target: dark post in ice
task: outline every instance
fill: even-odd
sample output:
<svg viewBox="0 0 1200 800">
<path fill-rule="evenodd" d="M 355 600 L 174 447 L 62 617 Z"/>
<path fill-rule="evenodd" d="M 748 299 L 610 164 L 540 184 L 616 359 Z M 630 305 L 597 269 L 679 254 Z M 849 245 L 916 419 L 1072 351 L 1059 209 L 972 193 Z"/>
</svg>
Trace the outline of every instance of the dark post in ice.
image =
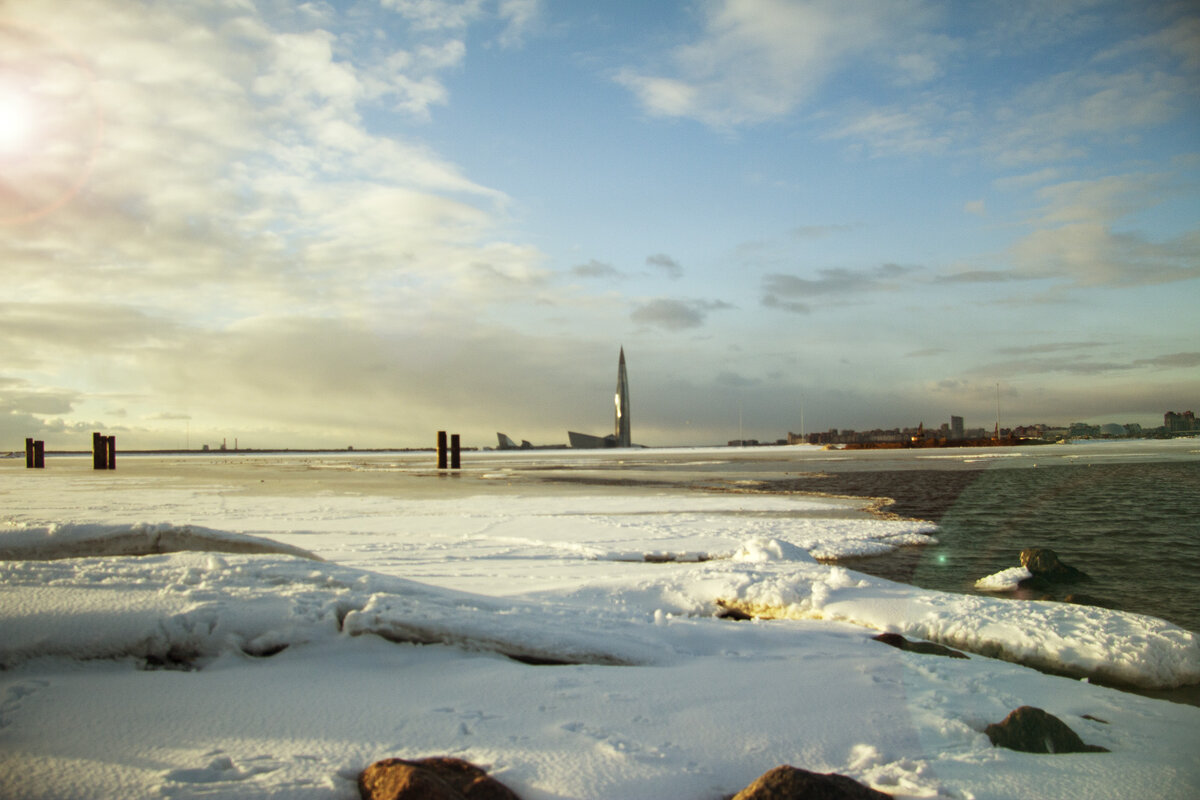
<svg viewBox="0 0 1200 800">
<path fill-rule="evenodd" d="M 457 470 L 461 468 L 461 459 L 460 434 L 452 434 L 450 440 L 450 467 Z"/>
<path fill-rule="evenodd" d="M 447 469 L 447 433 L 444 431 L 438 431 L 437 436 L 437 469 L 442 470 Z"/>
<path fill-rule="evenodd" d="M 93 432 L 93 470 L 110 470 L 115 469 L 115 435 L 106 436 L 98 432 Z"/>
<path fill-rule="evenodd" d="M 44 468 L 44 441 L 38 440 L 36 441 L 31 438 L 26 438 L 26 468 Z"/>
<path fill-rule="evenodd" d="M 93 432 L 93 445 L 92 449 L 94 470 L 102 470 L 107 469 L 107 444 L 106 437 L 99 432 Z"/>
</svg>

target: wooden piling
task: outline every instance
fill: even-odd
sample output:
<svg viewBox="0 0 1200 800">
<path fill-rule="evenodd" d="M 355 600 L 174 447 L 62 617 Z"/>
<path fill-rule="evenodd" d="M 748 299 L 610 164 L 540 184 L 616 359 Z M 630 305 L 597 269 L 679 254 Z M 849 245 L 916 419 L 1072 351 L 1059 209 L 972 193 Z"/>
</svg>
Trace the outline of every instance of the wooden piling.
<svg viewBox="0 0 1200 800">
<path fill-rule="evenodd" d="M 452 434 L 450 441 L 450 468 L 456 470 L 461 468 L 461 459 L 460 438 L 460 434 Z"/>
<path fill-rule="evenodd" d="M 447 433 L 444 431 L 438 431 L 437 436 L 437 469 L 442 470 L 447 469 Z"/>
<path fill-rule="evenodd" d="M 107 440 L 105 436 L 98 432 L 93 432 L 93 447 L 92 451 L 93 457 L 93 470 L 103 470 L 107 469 Z"/>
<path fill-rule="evenodd" d="M 26 468 L 30 469 L 34 468 L 34 440 L 31 438 L 26 438 L 25 443 L 26 464 Z"/>
<path fill-rule="evenodd" d="M 38 440 L 33 442 L 33 467 L 37 469 L 43 469 L 45 466 L 45 449 L 43 440 Z"/>
<path fill-rule="evenodd" d="M 116 439 L 115 435 L 106 436 L 106 465 L 108 470 L 115 470 L 116 466 L 116 448 L 115 443 Z"/>
</svg>

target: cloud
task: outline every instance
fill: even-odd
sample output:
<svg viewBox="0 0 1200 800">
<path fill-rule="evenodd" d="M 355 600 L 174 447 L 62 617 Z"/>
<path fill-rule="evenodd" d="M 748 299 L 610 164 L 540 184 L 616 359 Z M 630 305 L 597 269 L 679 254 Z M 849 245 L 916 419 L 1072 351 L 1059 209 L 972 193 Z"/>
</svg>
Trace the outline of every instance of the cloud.
<svg viewBox="0 0 1200 800">
<path fill-rule="evenodd" d="M 1149 209 L 1161 203 L 1172 190 L 1168 177 L 1161 174 L 1130 174 L 1100 177 L 1095 179 L 1063 182 L 1043 187 L 1036 194 L 1045 203 L 1038 224 L 1089 223 L 1108 224 L 1132 213 Z"/>
<path fill-rule="evenodd" d="M 62 418 L 37 424 L 73 432 L 77 415 L 104 415 L 116 388 L 127 412 L 147 425 L 138 435 L 151 436 L 161 408 L 191 417 L 193 433 L 218 418 L 257 427 L 264 438 L 285 429 L 325 441 L 360 426 L 384 442 L 424 433 L 396 424 L 412 402 L 414 425 L 436 424 L 437 408 L 462 387 L 445 387 L 441 369 L 472 369 L 470 397 L 493 391 L 508 369 L 457 356 L 423 370 L 422 355 L 434 350 L 426 338 L 440 333 L 510 365 L 513 332 L 484 325 L 490 310 L 556 300 L 539 249 L 506 237 L 508 197 L 466 178 L 458 166 L 405 133 L 450 99 L 444 77 L 464 64 L 466 29 L 488 16 L 494 29 L 535 25 L 536 6 L 420 3 L 386 11 L 366 4 L 344 11 L 329 5 L 92 1 L 88 13 L 70 14 L 53 2 L 14 4 L 0 27 L 0 76 L 17 68 L 42 114 L 35 149 L 5 163 L 0 185 L 0 255 L 8 297 L 0 309 L 0 351 L 11 374 L 49 386 L 12 390 L 9 419 L 37 408 Z M 425 386 L 444 388 L 446 396 L 426 396 Z"/>
<path fill-rule="evenodd" d="M 1108 226 L 1097 223 L 1075 223 L 1035 231 L 1014 244 L 1010 251 L 1012 259 L 1020 271 L 1040 276 L 1066 279 L 1078 287 L 1116 286 L 1121 287 L 1149 285 L 1200 279 L 1200 233 L 1194 232 L 1163 242 L 1154 242 L 1137 233 L 1114 231 Z"/>
<path fill-rule="evenodd" d="M 1160 9 L 1156 15 L 1138 15 L 1100 3 L 1005 5 L 1003 13 L 981 6 L 967 12 L 972 24 L 953 28 L 953 35 L 938 34 L 937 27 L 945 19 L 926 13 L 895 29 L 888 42 L 878 48 L 879 56 L 911 67 L 909 74 L 921 86 L 906 92 L 904 79 L 893 78 L 892 99 L 882 101 L 860 82 L 850 83 L 840 104 L 821 110 L 827 128 L 822 138 L 845 142 L 852 153 L 870 156 L 958 156 L 1026 170 L 1037 165 L 1084 159 L 1099 147 L 1139 145 L 1142 133 L 1186 116 L 1197 104 L 1200 61 L 1193 48 L 1200 39 L 1200 19 L 1186 3 Z M 979 85 L 961 79 L 982 69 L 996 73 L 1011 72 L 1016 59 L 1039 58 L 1052 48 L 1057 55 L 1085 48 L 1091 58 L 1065 62 L 1067 69 L 979 92 Z M 1097 36 L 1118 42 L 1105 51 L 1095 52 Z M 1141 36 L 1130 32 L 1159 24 L 1159 30 Z"/>
<path fill-rule="evenodd" d="M 1116 72 L 1104 72 L 1091 68 L 1062 72 L 1026 86 L 1009 98 L 990 109 L 989 134 L 982 138 L 984 151 L 1002 165 L 1017 166 L 1079 157 L 1099 141 L 1117 142 L 1135 131 L 1158 125 L 1177 117 L 1196 102 L 1190 79 L 1182 75 L 1156 69 L 1148 64 Z"/>
<path fill-rule="evenodd" d="M 1132 363 L 1136 366 L 1142 366 L 1172 368 L 1191 368 L 1200 367 L 1200 352 L 1181 352 L 1145 359 L 1137 359 Z"/>
<path fill-rule="evenodd" d="M 56 358 L 74 359 L 84 354 L 110 356 L 124 355 L 138 349 L 159 347 L 179 340 L 182 328 L 176 321 L 125 306 L 116 306 L 104 303 L 61 302 L 57 303 L 0 303 L 0 348 L 8 354 L 8 365 L 31 368 L 53 362 Z"/>
<path fill-rule="evenodd" d="M 579 278 L 600 279 L 619 279 L 627 276 L 610 264 L 593 259 L 586 263 L 573 266 L 570 270 L 571 274 Z"/>
<path fill-rule="evenodd" d="M 398 13 L 417 31 L 433 33 L 459 33 L 474 25 L 493 20 L 501 22 L 501 29 L 495 40 L 503 47 L 516 47 L 522 44 L 526 35 L 536 28 L 542 13 L 542 0 L 496 0 L 490 3 L 483 0 L 380 0 L 381 5 Z"/>
<path fill-rule="evenodd" d="M 94 15 L 56 15 L 51 4 L 22 4 L 9 28 L 0 29 L 0 60 L 24 65 L 36 101 L 58 109 L 38 134 L 46 144 L 5 174 L 0 193 L 0 219 L 43 211 L 0 240 L 0 256 L 11 279 L 38 288 L 38 301 L 104 300 L 126 305 L 147 302 L 183 318 L 221 317 L 227 320 L 282 305 L 319 314 L 477 299 L 503 278 L 526 285 L 544 278 L 537 249 L 498 237 L 508 198 L 469 179 L 422 144 L 376 133 L 364 115 L 427 114 L 431 104 L 445 100 L 429 80 L 463 60 L 461 41 L 418 42 L 398 53 L 360 42 L 349 22 L 330 10 L 317 30 L 303 9 L 281 6 L 270 20 L 234 5 L 156 4 L 153 13 L 135 14 L 124 3 L 99 1 Z M 406 10 L 433 19 L 442 5 L 417 3 Z M 82 173 L 88 178 L 67 202 L 53 203 Z"/>
<path fill-rule="evenodd" d="M 484 13 L 484 0 L 379 0 L 383 6 L 396 11 L 419 30 L 431 30 L 462 29 L 480 18 Z"/>
<path fill-rule="evenodd" d="M 1045 279 L 1064 281 L 1075 287 L 1139 286 L 1200 279 L 1200 230 L 1188 231 L 1174 237 L 1156 241 L 1136 230 L 1120 230 L 1118 226 L 1131 217 L 1149 211 L 1180 190 L 1168 175 L 1137 173 L 1043 185 L 1036 193 L 1043 205 L 1029 221 L 1032 231 L 1011 243 L 1005 254 L 1012 270 L 985 270 L 946 275 L 935 279 L 940 283 L 974 283 Z"/>
<path fill-rule="evenodd" d="M 1193 16 L 1177 20 L 1159 31 L 1123 44 L 1116 49 L 1104 54 L 1105 57 L 1120 58 L 1132 53 L 1136 55 L 1141 54 L 1164 55 L 1176 59 L 1183 69 L 1192 73 L 1200 73 L 1200 16 Z"/>
<path fill-rule="evenodd" d="M 657 254 L 646 257 L 646 265 L 660 269 L 668 277 L 674 280 L 683 276 L 683 267 L 673 258 L 665 254 Z"/>
<path fill-rule="evenodd" d="M 761 302 L 763 306 L 770 308 L 786 311 L 791 313 L 804 314 L 810 313 L 813 310 L 811 305 L 802 302 L 780 299 L 777 295 L 768 293 L 763 296 Z"/>
<path fill-rule="evenodd" d="M 1094 361 L 1078 354 L 1049 358 L 1028 357 L 1046 353 L 1070 353 L 1101 346 L 1088 343 L 1063 343 L 1059 346 L 1051 345 L 1042 347 L 1016 348 L 999 352 L 1026 356 L 1018 360 L 988 364 L 980 370 L 993 375 L 1007 375 L 1012 376 L 1056 373 L 1077 376 L 1097 376 L 1145 370 L 1190 370 L 1200 366 L 1200 352 L 1179 352 L 1149 358 Z"/>
<path fill-rule="evenodd" d="M 542 11 L 542 0 L 499 0 L 498 7 L 498 15 L 505 23 L 505 27 L 499 37 L 499 41 L 502 46 L 509 47 L 519 46 L 523 43 L 525 36 L 535 29 L 541 17 Z"/>
<path fill-rule="evenodd" d="M 534 338 L 462 315 L 412 318 L 399 313 L 390 327 L 359 319 L 268 316 L 240 321 L 223 331 L 192 329 L 183 331 L 177 341 L 158 348 L 136 350 L 126 354 L 150 399 L 151 412 L 139 416 L 151 430 L 138 428 L 137 437 L 166 436 L 174 443 L 184 426 L 155 424 L 189 416 L 193 444 L 239 435 L 243 446 L 295 446 L 297 442 L 338 447 L 366 442 L 378 447 L 432 443 L 435 431 L 449 427 L 476 442 L 494 442 L 495 430 L 509 428 L 561 442 L 566 428 L 587 422 L 562 415 L 561 409 L 589 409 L 592 403 L 611 414 L 611 378 L 617 364 L 611 341 L 596 343 L 564 336 Z M 166 406 L 172 414 L 156 413 Z M 547 394 L 557 401 L 547 405 Z"/>
<path fill-rule="evenodd" d="M 762 380 L 757 378 L 747 377 L 741 374 L 727 370 L 722 370 L 713 377 L 712 381 L 715 385 L 728 388 L 739 389 L 746 389 L 759 386 L 763 384 Z"/>
<path fill-rule="evenodd" d="M 967 213 L 982 217 L 987 216 L 985 200 L 979 199 L 977 200 L 967 201 L 964 205 L 963 210 Z"/>
<path fill-rule="evenodd" d="M 803 278 L 795 275 L 779 273 L 766 275 L 763 280 L 764 292 L 763 305 L 794 311 L 808 311 L 808 306 L 786 298 L 826 297 L 894 289 L 899 287 L 898 281 L 919 271 L 916 267 L 907 267 L 895 264 L 885 264 L 870 270 L 855 270 L 843 268 L 832 268 L 819 270 L 820 277 L 816 279 Z"/>
<path fill-rule="evenodd" d="M 17 415 L 30 418 L 34 415 L 60 415 L 70 413 L 74 408 L 80 397 L 78 392 L 66 389 L 58 389 L 38 386 L 24 379 L 0 376 L 0 417 Z"/>
<path fill-rule="evenodd" d="M 1001 348 L 995 352 L 1006 355 L 1025 355 L 1076 351 L 1101 347 L 1107 344 L 1102 342 L 1052 342 L 1042 344 Z"/>
<path fill-rule="evenodd" d="M 1000 270 L 973 270 L 935 277 L 934 283 L 956 284 L 997 283 L 1024 280 L 1028 280 L 1029 276 L 1022 275 L 1012 272 Z"/>
<path fill-rule="evenodd" d="M 703 4 L 703 30 L 695 40 L 671 50 L 660 69 L 624 69 L 617 74 L 617 81 L 633 92 L 648 113 L 657 116 L 693 118 L 718 129 L 762 122 L 790 113 L 817 94 L 839 69 L 861 58 L 881 63 L 888 74 L 907 83 L 928 79 L 939 72 L 935 63 L 903 33 L 914 30 L 925 17 L 924 4 L 916 2 L 889 3 L 764 0 L 724 0 Z M 897 40 L 914 47 L 897 47 Z"/>
<path fill-rule="evenodd" d="M 1064 176 L 1064 172 L 1061 168 L 1053 167 L 1046 167 L 1032 172 L 995 179 L 992 184 L 997 190 L 1004 191 L 1021 190 L 1061 180 Z"/>
<path fill-rule="evenodd" d="M 859 106 L 842 112 L 842 121 L 822 136 L 826 139 L 850 141 L 852 149 L 862 151 L 871 157 L 892 156 L 915 156 L 941 153 L 966 136 L 966 132 L 957 129 L 962 123 L 955 119 L 955 112 L 937 101 L 924 100 L 901 106 Z"/>
<path fill-rule="evenodd" d="M 642 303 L 630 315 L 631 320 L 640 325 L 655 327 L 676 331 L 699 327 L 703 325 L 710 311 L 733 308 L 730 304 L 720 301 L 711 301 L 695 300 L 687 301 L 661 298 Z"/>
<path fill-rule="evenodd" d="M 845 224 L 839 224 L 837 225 L 802 225 L 792 229 L 791 233 L 794 238 L 805 240 L 812 239 L 822 239 L 840 233 L 847 232 L 852 230 L 857 226 Z"/>
</svg>

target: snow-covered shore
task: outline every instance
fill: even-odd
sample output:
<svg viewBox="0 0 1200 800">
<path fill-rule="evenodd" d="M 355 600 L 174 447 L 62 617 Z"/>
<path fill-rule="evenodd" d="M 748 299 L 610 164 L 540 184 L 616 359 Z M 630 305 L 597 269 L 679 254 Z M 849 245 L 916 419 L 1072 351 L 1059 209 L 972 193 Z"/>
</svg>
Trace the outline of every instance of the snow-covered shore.
<svg viewBox="0 0 1200 800">
<path fill-rule="evenodd" d="M 977 655 L 965 661 L 901 652 L 870 640 L 881 629 L 934 639 L 971 651 L 1134 684 L 1167 686 L 1200 681 L 1200 645 L 1192 634 L 1156 619 L 1101 609 L 929 592 L 851 572 L 828 560 L 928 542 L 933 526 L 858 514 L 846 500 L 746 494 L 705 494 L 675 489 L 601 491 L 536 485 L 494 468 L 430 490 L 363 491 L 367 485 L 332 481 L 348 464 L 279 462 L 209 478 L 185 465 L 104 475 L 80 469 L 41 474 L 1 469 L 0 592 L 0 794 L 7 797 L 353 797 L 356 771 L 379 757 L 454 754 L 485 766 L 524 798 L 716 798 L 731 794 L 777 763 L 845 774 L 902 797 L 1190 797 L 1200 791 L 1200 709 L 1136 696 Z M 1035 756 L 992 748 L 981 730 L 1021 704 L 1045 708 L 1109 754 Z M 740 623 L 715 617 L 719 602 L 776 619 Z M 132 540 L 146 555 L 113 555 Z M 367 466 L 384 474 L 394 466 L 381 459 Z M 287 477 L 287 490 L 272 494 L 270 483 Z"/>
</svg>

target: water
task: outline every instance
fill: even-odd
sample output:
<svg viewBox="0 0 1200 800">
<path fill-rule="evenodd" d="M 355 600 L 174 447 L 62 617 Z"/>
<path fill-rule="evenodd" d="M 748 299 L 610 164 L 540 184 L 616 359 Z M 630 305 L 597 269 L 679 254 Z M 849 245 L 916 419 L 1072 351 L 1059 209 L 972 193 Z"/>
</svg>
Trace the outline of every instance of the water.
<svg viewBox="0 0 1200 800">
<path fill-rule="evenodd" d="M 1068 593 L 1082 593 L 1111 608 L 1160 617 L 1200 633 L 1200 461 L 1183 462 L 1060 465 L 1030 469 L 1000 468 L 964 471 L 853 472 L 830 476 L 820 483 L 828 491 L 896 498 L 892 512 L 939 522 L 938 546 L 905 550 L 890 556 L 844 561 L 850 568 L 932 589 L 973 594 L 976 579 L 1018 565 L 1020 550 L 1034 545 L 1054 549 L 1062 561 L 1085 572 L 1090 579 L 1049 591 L 1050 599 L 1061 599 Z M 1026 596 L 1043 597 L 1044 591 Z"/>
<path fill-rule="evenodd" d="M 968 449 L 828 451 L 815 448 L 723 448 L 676 455 L 625 453 L 596 456 L 590 472 L 572 471 L 582 481 L 670 486 L 680 482 L 701 489 L 739 490 L 756 482 L 764 491 L 838 494 L 891 499 L 890 513 L 937 522 L 939 545 L 904 549 L 893 554 L 841 561 L 853 569 L 930 589 L 976 594 L 975 580 L 1018 565 L 1020 550 L 1034 546 L 1055 549 L 1062 561 L 1088 574 L 1089 580 L 1028 596 L 1061 600 L 1071 592 L 1112 608 L 1159 617 L 1200 633 L 1200 495 L 1200 441 L 1192 440 L 1123 440 L 1054 446 Z"/>
</svg>

